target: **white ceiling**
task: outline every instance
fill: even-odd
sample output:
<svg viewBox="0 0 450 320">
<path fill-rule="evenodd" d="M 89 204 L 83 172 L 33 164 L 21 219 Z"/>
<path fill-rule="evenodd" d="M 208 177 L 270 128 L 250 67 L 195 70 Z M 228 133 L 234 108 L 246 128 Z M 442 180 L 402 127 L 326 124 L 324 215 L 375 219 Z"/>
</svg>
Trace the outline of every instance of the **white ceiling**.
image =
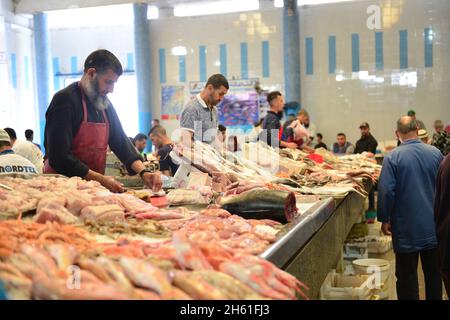
<svg viewBox="0 0 450 320">
<path fill-rule="evenodd" d="M 128 0 L 38 0 L 40 1 L 32 0 L 13 0 L 16 14 L 21 14 L 26 13 L 26 14 L 45 11 L 79 8 L 100 6 L 133 3 L 138 2 L 145 3 L 149 3 L 150 5 L 154 5 L 160 8 L 168 8 L 181 3 L 198 2 L 209 2 L 212 0 L 150 0 L 146 1 Z"/>
<path fill-rule="evenodd" d="M 171 8 L 179 4 L 183 4 L 195 2 L 210 2 L 215 0 L 8 0 L 14 3 L 14 9 L 16 14 L 30 14 L 38 12 L 57 10 L 80 8 L 103 6 L 110 5 L 125 4 L 139 2 L 157 6 L 159 8 Z M 260 0 L 260 7 L 273 7 L 273 0 Z M 342 1 L 362 1 L 360 0 L 340 0 Z M 323 0 L 317 0 L 318 3 Z M 300 2 L 303 0 L 297 0 Z M 338 2 L 339 0 L 333 0 Z"/>
</svg>

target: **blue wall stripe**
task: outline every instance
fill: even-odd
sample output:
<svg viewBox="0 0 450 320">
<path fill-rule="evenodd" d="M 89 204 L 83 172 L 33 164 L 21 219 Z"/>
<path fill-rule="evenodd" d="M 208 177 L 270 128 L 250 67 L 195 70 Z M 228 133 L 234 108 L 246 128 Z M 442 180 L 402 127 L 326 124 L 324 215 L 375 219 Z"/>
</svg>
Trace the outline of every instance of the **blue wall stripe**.
<svg viewBox="0 0 450 320">
<path fill-rule="evenodd" d="M 408 41 L 407 36 L 408 38 L 407 30 L 400 30 L 399 33 L 399 38 L 400 36 L 399 43 L 400 41 L 399 45 L 400 51 L 399 49 L 400 61 L 400 69 L 404 69 L 408 68 Z"/>
<path fill-rule="evenodd" d="M 206 81 L 207 74 L 206 67 L 206 46 L 199 46 L 199 69 L 200 81 Z"/>
<path fill-rule="evenodd" d="M 73 74 L 78 73 L 78 69 L 77 58 L 76 56 L 71 56 L 71 73 Z"/>
<path fill-rule="evenodd" d="M 328 39 L 328 70 L 329 74 L 335 74 L 336 70 L 336 36 L 329 36 Z"/>
<path fill-rule="evenodd" d="M 166 81 L 166 61 L 165 50 L 164 48 L 160 48 L 159 51 L 159 73 L 160 83 L 165 83 Z"/>
<path fill-rule="evenodd" d="M 263 73 L 262 71 L 263 77 L 270 77 L 270 73 L 269 56 L 269 41 L 263 41 L 262 44 L 262 67 Z"/>
<path fill-rule="evenodd" d="M 132 53 L 127 53 L 127 70 L 132 71 L 130 70 L 135 70 L 134 65 L 134 54 Z"/>
<path fill-rule="evenodd" d="M 179 61 L 179 82 L 186 82 L 186 56 L 183 55 L 178 57 Z"/>
<path fill-rule="evenodd" d="M 425 28 L 424 31 L 424 52 L 425 62 L 424 60 L 425 67 L 433 67 L 433 32 L 431 28 Z"/>
<path fill-rule="evenodd" d="M 227 75 L 227 48 L 226 44 L 220 44 L 220 73 L 226 77 Z"/>
<path fill-rule="evenodd" d="M 56 74 L 60 72 L 60 64 L 59 59 L 58 57 L 54 57 L 52 62 L 53 62 L 54 83 L 54 89 L 55 91 L 59 91 L 61 89 L 60 82 L 60 77 L 56 76 L 58 75 Z"/>
<path fill-rule="evenodd" d="M 30 81 L 29 74 L 30 70 L 29 69 L 29 58 L 30 57 L 26 56 L 24 58 L 25 79 L 25 85 L 26 89 L 29 89 L 30 85 Z"/>
<path fill-rule="evenodd" d="M 313 73 L 313 38 L 311 37 L 306 37 L 305 40 L 306 60 L 306 74 L 308 75 L 312 75 Z"/>
<path fill-rule="evenodd" d="M 360 70 L 360 60 L 359 41 L 359 34 L 352 34 L 351 38 L 352 40 L 352 72 L 359 72 Z"/>
<path fill-rule="evenodd" d="M 14 54 L 11 54 L 11 78 L 12 84 L 14 89 L 17 89 L 17 61 L 16 54 L 12 53 Z"/>
<path fill-rule="evenodd" d="M 383 32 L 375 32 L 375 56 L 376 70 L 382 70 L 384 69 L 384 65 L 383 46 Z"/>
<path fill-rule="evenodd" d="M 241 62 L 241 78 L 244 79 L 248 79 L 248 44 L 245 42 L 244 42 L 240 44 Z"/>
</svg>

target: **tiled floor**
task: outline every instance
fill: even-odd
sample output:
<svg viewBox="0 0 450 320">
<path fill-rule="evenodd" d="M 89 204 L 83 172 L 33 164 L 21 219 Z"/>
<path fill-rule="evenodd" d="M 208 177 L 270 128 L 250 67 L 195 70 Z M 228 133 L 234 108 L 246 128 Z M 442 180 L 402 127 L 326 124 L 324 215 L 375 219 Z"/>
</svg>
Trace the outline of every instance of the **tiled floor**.
<svg viewBox="0 0 450 320">
<path fill-rule="evenodd" d="M 384 254 L 369 254 L 369 258 L 375 258 L 384 259 L 390 262 L 392 275 L 390 285 L 389 296 L 389 300 L 397 300 L 396 288 L 395 265 L 395 255 L 393 251 L 394 250 L 390 250 Z M 425 300 L 425 287 L 424 276 L 422 270 L 421 264 L 419 259 L 418 273 L 419 287 L 419 296 L 421 300 Z M 448 299 L 445 289 L 443 285 L 443 299 Z M 377 203 L 377 192 L 375 192 L 375 206 Z M 366 202 L 366 209 L 368 205 Z"/>
<path fill-rule="evenodd" d="M 384 259 L 389 261 L 391 265 L 392 275 L 392 279 L 390 287 L 389 296 L 389 300 L 397 300 L 396 290 L 395 285 L 395 257 L 394 252 L 391 250 L 386 253 L 381 255 L 369 254 L 369 258 L 375 258 Z M 425 300 L 425 288 L 424 277 L 419 259 L 418 275 L 419 283 L 419 296 L 421 300 Z M 443 299 L 448 299 L 445 293 L 445 290 L 443 286 Z"/>
</svg>

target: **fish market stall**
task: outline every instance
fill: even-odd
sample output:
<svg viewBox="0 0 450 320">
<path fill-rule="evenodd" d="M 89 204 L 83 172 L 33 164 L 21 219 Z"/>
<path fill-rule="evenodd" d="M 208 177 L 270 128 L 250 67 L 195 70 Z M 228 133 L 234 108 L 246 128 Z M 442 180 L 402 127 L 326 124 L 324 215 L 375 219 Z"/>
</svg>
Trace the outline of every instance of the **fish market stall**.
<svg viewBox="0 0 450 320">
<path fill-rule="evenodd" d="M 5 220 L 0 222 L 0 280 L 4 283 L 9 299 L 225 299 L 297 299 L 296 293 L 306 298 L 304 285 L 295 278 L 257 255 L 276 240 L 275 234 L 282 224 L 272 220 L 262 221 L 245 219 L 218 208 L 194 211 L 182 207 L 165 209 L 157 208 L 129 194 L 112 194 L 97 183 L 75 178 L 49 177 L 41 176 L 33 179 L 1 178 L 0 201 L 0 213 Z M 67 279 L 72 277 L 74 269 L 78 275 L 73 280 L 74 287 L 67 286 Z"/>
<path fill-rule="evenodd" d="M 287 234 L 282 237 L 262 254 L 261 256 L 304 282 L 311 289 L 308 293 L 311 299 L 315 299 L 319 297 L 320 288 L 330 269 L 335 269 L 340 260 L 342 247 L 353 225 L 360 220 L 364 211 L 364 205 L 365 199 L 355 193 L 351 193 L 342 199 L 329 198 L 313 207 L 302 216 L 298 224 L 292 227 Z"/>
<path fill-rule="evenodd" d="M 220 153 L 206 145 L 197 144 L 197 151 L 179 148 L 180 157 L 190 161 L 191 170 L 186 177 L 178 177 L 167 196 L 169 207 L 153 205 L 154 194 L 149 190 L 131 190 L 124 194 L 113 194 L 94 181 L 45 175 L 33 178 L 5 177 L 0 178 L 0 221 L 0 247 L 0 278 L 12 299 L 277 299 L 315 298 L 328 268 L 336 264 L 340 249 L 349 230 L 360 215 L 369 184 L 376 179 L 378 168 L 361 156 L 342 160 L 323 152 L 313 160 L 300 151 L 278 152 L 259 144 L 249 144 L 242 154 Z M 75 292 L 65 287 L 65 282 L 73 267 L 83 273 L 83 290 Z M 250 153 L 257 156 L 256 160 L 247 157 Z"/>
</svg>

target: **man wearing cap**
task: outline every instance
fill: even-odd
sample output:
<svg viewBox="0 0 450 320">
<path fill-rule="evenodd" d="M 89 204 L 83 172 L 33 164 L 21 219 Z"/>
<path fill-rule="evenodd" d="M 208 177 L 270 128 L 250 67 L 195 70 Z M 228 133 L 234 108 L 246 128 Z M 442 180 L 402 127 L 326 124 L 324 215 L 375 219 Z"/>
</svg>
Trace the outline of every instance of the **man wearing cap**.
<svg viewBox="0 0 450 320">
<path fill-rule="evenodd" d="M 378 144 L 376 139 L 371 135 L 370 131 L 370 127 L 368 123 L 367 122 L 363 122 L 360 126 L 361 134 L 361 138 L 356 142 L 356 146 L 354 152 L 356 154 L 366 152 L 370 152 L 368 153 L 374 154 L 376 153 L 376 149 Z"/>
<path fill-rule="evenodd" d="M 429 144 L 429 137 L 428 133 L 426 129 L 419 129 L 418 132 L 418 138 L 424 143 Z"/>
<path fill-rule="evenodd" d="M 354 153 L 356 154 L 360 153 L 367 152 L 369 156 L 374 156 L 378 144 L 375 138 L 371 135 L 370 131 L 370 127 L 367 122 L 363 122 L 360 126 L 361 133 L 361 137 L 356 143 Z M 368 198 L 369 202 L 368 212 L 375 212 L 375 196 L 374 191 L 375 193 L 376 186 L 373 187 L 369 192 Z"/>
<path fill-rule="evenodd" d="M 80 81 L 72 84 L 55 94 L 46 113 L 45 141 L 46 157 L 44 169 L 44 173 L 58 173 L 69 177 L 78 176 L 88 180 L 95 180 L 113 192 L 124 192 L 123 186 L 111 177 L 105 176 L 107 145 L 126 167 L 130 175 L 139 174 L 143 181 L 155 191 L 159 191 L 162 185 L 160 172 L 152 173 L 144 166 L 141 157 L 125 133 L 116 112 L 106 95 L 112 93 L 116 82 L 123 71 L 120 61 L 110 52 L 106 50 L 98 50 L 91 53 L 87 58 L 84 65 L 84 73 Z"/>
<path fill-rule="evenodd" d="M 0 128 L 0 175 L 12 174 L 35 175 L 37 174 L 37 169 L 30 161 L 23 157 L 14 153 L 10 139 L 9 134 L 4 130 Z"/>
<path fill-rule="evenodd" d="M 409 110 L 407 114 L 410 117 L 415 120 L 418 126 L 418 129 L 426 129 L 425 125 L 424 124 L 421 120 L 416 119 L 416 114 L 414 110 Z"/>
<path fill-rule="evenodd" d="M 17 135 L 15 130 L 8 127 L 3 129 L 8 133 L 12 149 L 16 155 L 18 155 L 30 161 L 37 170 L 37 174 L 42 174 L 43 168 L 43 155 L 40 149 L 32 143 L 28 141 L 25 141 L 17 139 Z"/>
</svg>

